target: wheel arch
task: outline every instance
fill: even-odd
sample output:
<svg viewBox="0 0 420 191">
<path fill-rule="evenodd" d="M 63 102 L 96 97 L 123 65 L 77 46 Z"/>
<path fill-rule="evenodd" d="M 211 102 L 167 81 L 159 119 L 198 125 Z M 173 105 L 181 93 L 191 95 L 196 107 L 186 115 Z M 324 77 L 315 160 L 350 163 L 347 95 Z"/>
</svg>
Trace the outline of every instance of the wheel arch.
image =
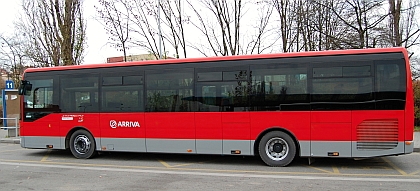
<svg viewBox="0 0 420 191">
<path fill-rule="evenodd" d="M 285 133 L 289 135 L 293 140 L 296 146 L 296 156 L 300 156 L 300 145 L 298 140 L 294 134 L 285 128 L 276 126 L 268 128 L 267 129 L 260 133 L 257 137 L 253 146 L 254 155 L 257 156 L 259 155 L 258 148 L 260 142 L 263 136 L 270 132 L 276 131 L 280 131 Z"/>
<path fill-rule="evenodd" d="M 79 130 L 84 130 L 91 134 L 92 138 L 93 136 L 93 141 L 95 141 L 95 146 L 96 144 L 96 140 L 91 131 L 89 131 L 86 127 L 80 126 L 75 126 L 77 127 L 73 127 L 67 134 L 65 140 L 65 148 L 66 150 L 69 149 L 70 142 L 70 138 L 74 132 L 78 131 Z M 96 151 L 96 148 L 95 149 Z"/>
</svg>

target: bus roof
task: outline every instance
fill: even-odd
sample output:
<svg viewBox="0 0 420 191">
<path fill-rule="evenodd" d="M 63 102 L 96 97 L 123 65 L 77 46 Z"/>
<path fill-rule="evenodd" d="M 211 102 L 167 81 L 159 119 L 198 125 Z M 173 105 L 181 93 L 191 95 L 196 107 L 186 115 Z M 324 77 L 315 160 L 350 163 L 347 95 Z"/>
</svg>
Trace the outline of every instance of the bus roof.
<svg viewBox="0 0 420 191">
<path fill-rule="evenodd" d="M 75 70 L 79 69 L 100 68 L 119 67 L 130 66 L 149 65 L 170 64 L 180 64 L 184 63 L 205 62 L 219 61 L 242 60 L 258 59 L 277 58 L 307 57 L 314 56 L 343 55 L 362 54 L 384 53 L 401 52 L 407 57 L 407 53 L 405 48 L 401 47 L 394 47 L 390 48 L 381 48 L 359 49 L 336 50 L 318 51 L 300 52 L 280 53 L 264 54 L 246 55 L 224 56 L 209 57 L 193 58 L 171 59 L 159 60 L 135 61 L 129 62 L 107 63 L 97 64 L 88 64 L 65 66 L 52 67 L 34 68 L 29 68 L 25 70 L 25 73 L 30 72 L 59 71 L 60 70 Z"/>
</svg>

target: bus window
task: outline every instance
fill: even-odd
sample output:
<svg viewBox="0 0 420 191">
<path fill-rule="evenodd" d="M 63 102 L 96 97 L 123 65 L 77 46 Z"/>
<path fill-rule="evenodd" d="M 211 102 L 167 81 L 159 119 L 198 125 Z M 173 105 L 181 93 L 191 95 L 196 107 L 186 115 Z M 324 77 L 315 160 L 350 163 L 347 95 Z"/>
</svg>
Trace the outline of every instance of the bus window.
<svg viewBox="0 0 420 191">
<path fill-rule="evenodd" d="M 311 100 L 311 110 L 339 110 L 354 109 L 358 110 L 367 109 L 374 109 L 373 98 L 373 80 L 371 70 L 370 62 L 360 62 L 365 65 L 359 66 L 345 66 L 323 67 L 317 67 L 312 70 L 313 74 Z M 337 63 L 341 65 L 348 63 Z"/>
<path fill-rule="evenodd" d="M 376 105 L 377 109 L 382 109 L 386 110 L 391 109 L 404 109 L 405 105 L 406 89 L 406 83 L 405 64 L 404 60 L 383 60 L 379 61 L 376 61 L 376 75 L 375 79 L 376 89 L 376 98 L 377 102 Z"/>
<path fill-rule="evenodd" d="M 53 105 L 53 89 L 52 91 L 53 85 L 53 81 L 52 79 L 48 79 L 46 80 L 31 80 L 32 86 L 33 86 L 32 90 L 28 93 L 28 95 L 24 97 L 25 103 L 26 101 L 25 107 L 28 108 L 51 108 Z"/>
<path fill-rule="evenodd" d="M 193 111 L 193 69 L 185 69 L 181 71 L 174 70 L 152 71 L 146 74 L 146 92 L 147 96 L 146 101 L 146 111 L 158 112 Z"/>
<path fill-rule="evenodd" d="M 252 67 L 252 90 L 251 105 L 252 110 L 260 111 L 273 110 L 309 110 L 309 98 L 307 88 L 307 68 L 296 65 L 283 65 L 281 66 L 272 64 L 268 66 L 258 66 Z"/>
<path fill-rule="evenodd" d="M 63 112 L 99 112 L 98 101 L 98 77 L 90 75 L 90 77 L 80 76 L 64 76 L 60 78 L 61 97 L 60 101 L 60 105 Z"/>
<path fill-rule="evenodd" d="M 101 111 L 109 112 L 136 111 L 144 111 L 143 106 L 143 76 L 107 76 L 102 78 L 102 104 Z"/>
</svg>

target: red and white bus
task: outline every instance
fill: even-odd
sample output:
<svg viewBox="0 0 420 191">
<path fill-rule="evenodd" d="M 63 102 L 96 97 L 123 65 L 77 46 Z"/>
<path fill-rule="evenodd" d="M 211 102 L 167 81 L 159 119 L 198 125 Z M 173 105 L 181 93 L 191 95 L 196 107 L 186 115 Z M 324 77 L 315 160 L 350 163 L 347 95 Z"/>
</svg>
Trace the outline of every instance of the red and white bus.
<svg viewBox="0 0 420 191">
<path fill-rule="evenodd" d="M 310 158 L 317 157 L 335 157 L 358 158 L 405 154 L 413 152 L 414 109 L 410 67 L 406 50 L 402 48 L 347 50 L 214 57 L 99 64 L 26 69 L 20 88 L 22 105 L 20 125 L 21 147 L 29 148 L 70 149 L 75 158 L 90 158 L 100 151 L 112 151 L 162 153 L 219 154 L 228 155 L 258 155 L 268 166 L 286 166 L 297 156 Z"/>
</svg>

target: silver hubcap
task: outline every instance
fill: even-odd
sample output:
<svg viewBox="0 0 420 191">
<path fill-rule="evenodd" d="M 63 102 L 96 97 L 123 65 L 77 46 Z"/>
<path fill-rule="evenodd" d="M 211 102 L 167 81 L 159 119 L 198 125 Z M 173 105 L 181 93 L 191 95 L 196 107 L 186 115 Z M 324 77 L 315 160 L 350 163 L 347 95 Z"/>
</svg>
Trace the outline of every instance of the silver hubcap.
<svg viewBox="0 0 420 191">
<path fill-rule="evenodd" d="M 74 147 L 75 151 L 79 154 L 87 154 L 85 153 L 89 152 L 91 146 L 91 142 L 87 136 L 85 135 L 78 135 L 74 140 Z"/>
<path fill-rule="evenodd" d="M 265 147 L 265 151 L 268 157 L 273 160 L 278 161 L 280 161 L 287 157 L 289 150 L 289 146 L 287 142 L 284 139 L 277 137 L 273 138 L 272 138 L 266 143 Z"/>
</svg>

